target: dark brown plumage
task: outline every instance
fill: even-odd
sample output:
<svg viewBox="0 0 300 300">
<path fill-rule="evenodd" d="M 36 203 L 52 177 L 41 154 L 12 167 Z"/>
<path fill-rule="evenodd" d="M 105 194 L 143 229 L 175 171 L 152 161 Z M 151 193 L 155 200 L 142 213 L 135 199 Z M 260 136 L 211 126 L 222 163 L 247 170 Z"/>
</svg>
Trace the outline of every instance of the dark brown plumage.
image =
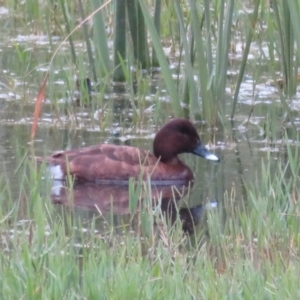
<svg viewBox="0 0 300 300">
<path fill-rule="evenodd" d="M 48 165 L 61 167 L 57 175 L 53 174 L 55 179 L 65 179 L 68 172 L 78 180 L 89 181 L 94 181 L 125 182 L 131 177 L 138 179 L 141 177 L 144 179 L 151 176 L 151 180 L 157 182 L 185 182 L 190 181 L 194 178 L 191 169 L 179 159 L 177 155 L 183 153 L 192 153 L 210 160 L 218 161 L 218 158 L 213 154 L 209 153 L 201 143 L 197 130 L 191 122 L 185 119 L 175 119 L 170 121 L 159 130 L 154 140 L 153 146 L 154 150 L 154 155 L 148 151 L 129 146 L 120 146 L 108 144 L 104 144 L 87 147 L 85 148 L 59 152 L 45 158 L 37 158 L 38 162 L 45 160 Z"/>
</svg>

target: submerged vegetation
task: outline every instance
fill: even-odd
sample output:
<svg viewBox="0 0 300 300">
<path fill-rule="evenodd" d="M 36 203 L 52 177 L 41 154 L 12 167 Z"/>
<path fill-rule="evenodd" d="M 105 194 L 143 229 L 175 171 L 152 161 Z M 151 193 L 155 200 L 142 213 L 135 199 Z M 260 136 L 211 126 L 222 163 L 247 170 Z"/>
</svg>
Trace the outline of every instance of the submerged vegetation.
<svg viewBox="0 0 300 300">
<path fill-rule="evenodd" d="M 0 73 L 1 89 L 3 148 L 7 140 L 5 126 L 15 125 L 8 136 L 14 136 L 13 171 L 9 172 L 4 165 L 1 179 L 0 210 L 0 299 L 153 299 L 298 299 L 300 293 L 297 277 L 300 271 L 299 248 L 299 145 L 298 130 L 300 38 L 300 4 L 298 0 L 278 1 L 214 1 L 176 0 L 172 1 L 122 0 L 39 1 L 35 0 L 17 1 L 1 1 L 0 20 L 3 29 L 1 58 L 4 70 Z M 60 186 L 54 186 L 44 173 L 45 165 L 37 169 L 32 161 L 27 161 L 27 155 L 99 142 L 131 143 L 145 146 L 145 135 L 150 138 L 158 125 L 165 122 L 169 116 L 186 116 L 198 124 L 214 145 L 237 156 L 230 160 L 225 154 L 213 181 L 205 166 L 189 162 L 198 176 L 196 180 L 208 189 L 203 192 L 197 184 L 186 192 L 171 190 L 174 202 L 165 202 L 162 190 L 151 188 L 150 182 L 130 183 L 127 188 L 111 188 L 117 196 L 112 204 L 109 193 L 104 204 L 103 188 L 87 186 L 80 190 L 70 179 L 64 190 L 64 199 L 58 193 Z M 33 141 L 28 145 L 34 104 L 36 109 L 36 126 L 32 133 Z M 241 141 L 251 134 L 249 142 L 250 157 Z M 263 158 L 252 162 L 253 152 L 264 152 Z M 212 192 L 218 199 L 217 209 L 210 206 Z M 101 194 L 100 203 L 96 206 L 91 197 Z M 39 89 L 38 103 L 42 106 L 42 116 L 35 100 Z M 239 169 L 232 174 L 233 160 Z M 90 78 L 93 84 L 92 91 L 86 78 Z M 256 172 L 249 176 L 249 170 Z"/>
</svg>

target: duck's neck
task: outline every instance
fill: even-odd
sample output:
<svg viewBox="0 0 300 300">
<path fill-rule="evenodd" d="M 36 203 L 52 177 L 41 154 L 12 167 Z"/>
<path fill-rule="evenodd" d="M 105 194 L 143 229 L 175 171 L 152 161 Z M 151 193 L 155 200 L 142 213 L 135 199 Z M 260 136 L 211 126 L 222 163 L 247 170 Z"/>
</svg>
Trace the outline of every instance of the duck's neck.
<svg viewBox="0 0 300 300">
<path fill-rule="evenodd" d="M 180 164 L 185 164 L 177 157 L 179 156 L 173 156 L 175 157 L 168 158 L 166 159 L 165 157 L 165 159 L 161 157 L 159 158 L 160 162 L 171 165 Z"/>
</svg>

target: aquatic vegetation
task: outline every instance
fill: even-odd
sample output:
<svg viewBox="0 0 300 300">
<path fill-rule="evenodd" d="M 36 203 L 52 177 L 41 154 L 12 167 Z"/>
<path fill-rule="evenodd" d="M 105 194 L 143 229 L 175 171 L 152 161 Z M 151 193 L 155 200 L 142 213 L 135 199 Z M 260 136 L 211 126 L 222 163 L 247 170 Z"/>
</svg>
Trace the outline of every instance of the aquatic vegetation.
<svg viewBox="0 0 300 300">
<path fill-rule="evenodd" d="M 299 91 L 297 87 L 299 74 L 299 3 L 295 1 L 254 1 L 253 5 L 247 1 L 159 1 L 161 9 L 154 6 L 154 1 L 137 0 L 148 35 L 146 47 L 155 51 L 156 68 L 141 67 L 136 58 L 129 26 L 125 29 L 126 53 L 114 61 L 113 53 L 115 1 L 100 1 L 105 7 L 97 12 L 99 1 L 3 1 L 0 11 L 2 34 L 0 85 L 1 169 L 0 196 L 0 298 L 7 299 L 94 299 L 167 299 L 171 298 L 214 299 L 230 298 L 257 299 L 299 299 L 299 186 Z M 154 187 L 147 181 L 137 183 L 132 181 L 124 187 L 77 186 L 70 177 L 65 184 L 54 184 L 45 174 L 45 166 L 38 167 L 27 160 L 28 154 L 45 156 L 57 150 L 85 147 L 97 143 L 125 144 L 150 150 L 154 134 L 167 120 L 181 115 L 192 120 L 207 147 L 213 147 L 221 160 L 220 164 L 208 165 L 188 157 L 183 158 L 197 178 L 193 187 L 175 187 L 167 189 Z M 40 100 L 43 105 L 36 115 L 37 125 L 29 143 L 35 100 L 41 87 Z M 112 80 L 117 69 L 122 71 L 125 81 L 119 84 Z M 280 78 L 282 87 L 267 84 L 270 80 L 277 82 Z M 92 88 L 85 86 L 86 78 L 91 78 Z M 47 83 L 42 84 L 47 73 Z"/>
</svg>

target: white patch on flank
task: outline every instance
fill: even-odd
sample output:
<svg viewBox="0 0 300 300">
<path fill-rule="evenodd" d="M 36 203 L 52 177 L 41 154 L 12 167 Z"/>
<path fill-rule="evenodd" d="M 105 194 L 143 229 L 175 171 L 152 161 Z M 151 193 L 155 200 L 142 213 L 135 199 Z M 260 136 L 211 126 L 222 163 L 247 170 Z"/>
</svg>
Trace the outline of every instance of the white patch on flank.
<svg viewBox="0 0 300 300">
<path fill-rule="evenodd" d="M 52 185 L 51 191 L 51 195 L 60 196 L 61 194 L 61 190 L 63 187 L 62 181 L 58 180 L 53 180 Z"/>
<path fill-rule="evenodd" d="M 216 208 L 218 206 L 218 202 L 214 200 L 210 202 L 209 205 L 211 208 Z"/>
<path fill-rule="evenodd" d="M 64 175 L 62 169 L 60 165 L 54 165 L 56 166 L 50 165 L 52 166 L 48 166 L 48 168 L 51 174 L 51 178 L 56 180 L 60 180 L 64 179 Z"/>
<path fill-rule="evenodd" d="M 206 203 L 204 207 L 207 209 L 217 208 L 218 204 L 219 203 L 215 200 L 213 200 L 211 201 L 207 203 Z"/>
<path fill-rule="evenodd" d="M 204 157 L 208 160 L 216 161 L 219 161 L 219 159 L 216 155 L 212 154 L 209 154 Z"/>
</svg>

